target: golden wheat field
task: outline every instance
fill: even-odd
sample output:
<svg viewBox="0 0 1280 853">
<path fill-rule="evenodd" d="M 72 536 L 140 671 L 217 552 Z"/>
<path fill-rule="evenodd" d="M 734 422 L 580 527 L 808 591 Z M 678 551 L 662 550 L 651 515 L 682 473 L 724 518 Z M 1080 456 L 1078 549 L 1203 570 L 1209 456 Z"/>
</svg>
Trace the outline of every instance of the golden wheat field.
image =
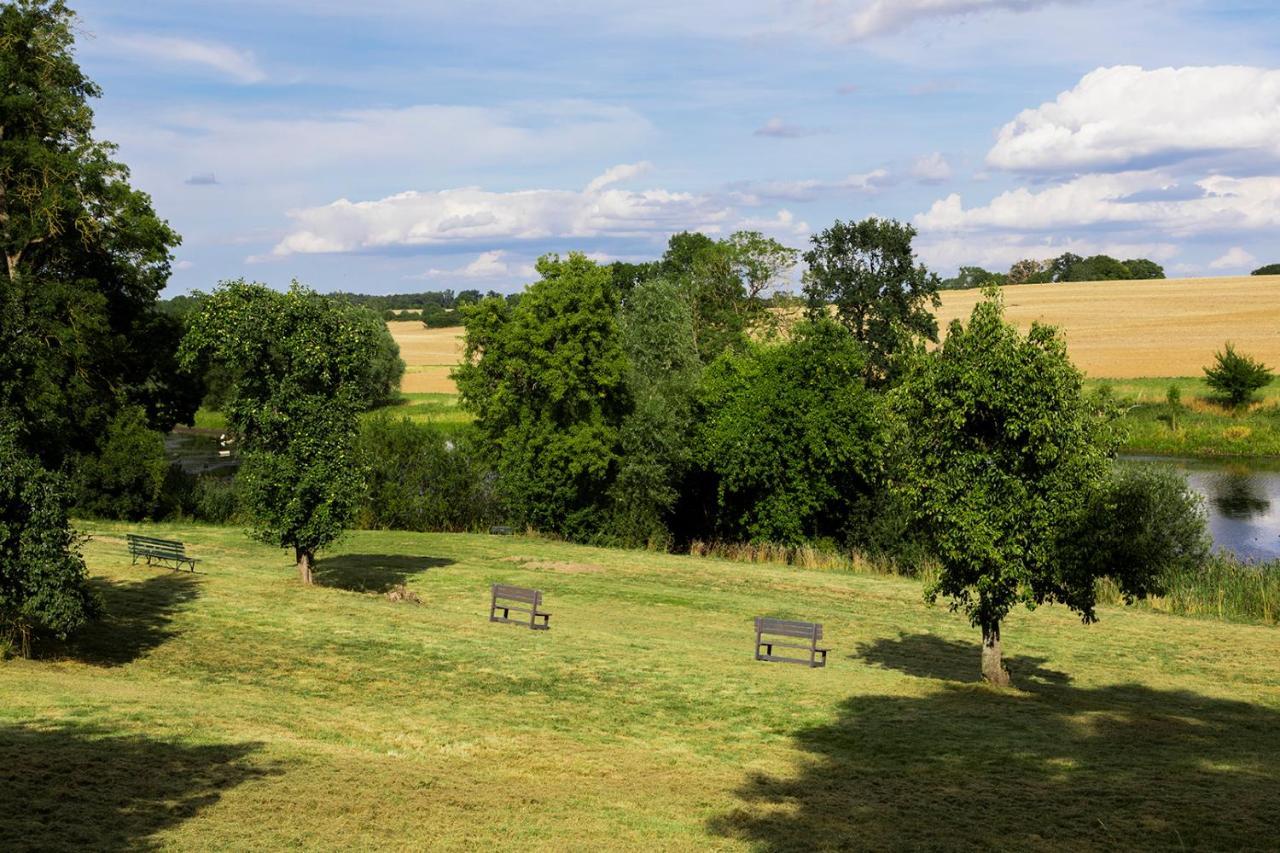
<svg viewBox="0 0 1280 853">
<path fill-rule="evenodd" d="M 1280 276 L 1241 276 L 1231 277 L 1029 285 L 1004 288 L 1007 318 L 1024 330 L 1037 320 L 1062 328 L 1073 360 L 1088 376 L 1106 378 L 1197 376 L 1227 340 L 1273 367 L 1280 366 Z M 462 328 L 426 329 L 415 320 L 388 323 L 408 366 L 402 388 L 407 393 L 456 391 L 448 372 L 462 354 Z M 965 318 L 982 295 L 976 290 L 944 292 L 938 316 L 943 332 L 952 319 Z"/>
</svg>

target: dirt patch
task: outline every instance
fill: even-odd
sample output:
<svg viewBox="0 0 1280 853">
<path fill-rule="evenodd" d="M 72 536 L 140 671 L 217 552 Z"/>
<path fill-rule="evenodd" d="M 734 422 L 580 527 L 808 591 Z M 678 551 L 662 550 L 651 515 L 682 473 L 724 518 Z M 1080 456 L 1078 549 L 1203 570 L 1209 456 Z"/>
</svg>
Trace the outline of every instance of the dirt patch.
<svg viewBox="0 0 1280 853">
<path fill-rule="evenodd" d="M 565 574 L 583 574 L 604 572 L 604 567 L 595 564 L 544 560 L 532 557 L 516 556 L 502 558 L 502 562 L 517 564 L 526 569 L 548 571 Z"/>
<path fill-rule="evenodd" d="M 415 592 L 409 589 L 403 584 L 399 584 L 394 586 L 385 593 L 387 599 L 392 602 L 400 602 L 416 604 L 420 605 L 422 602 L 420 596 Z"/>
</svg>

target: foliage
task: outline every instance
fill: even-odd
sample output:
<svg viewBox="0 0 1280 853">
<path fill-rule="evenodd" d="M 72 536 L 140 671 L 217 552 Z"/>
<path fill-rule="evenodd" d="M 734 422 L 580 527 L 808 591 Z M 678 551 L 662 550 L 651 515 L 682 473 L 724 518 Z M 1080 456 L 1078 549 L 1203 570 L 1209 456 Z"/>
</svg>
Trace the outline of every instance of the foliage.
<svg viewBox="0 0 1280 853">
<path fill-rule="evenodd" d="M 747 341 L 747 332 L 757 308 L 749 305 L 745 287 L 739 275 L 740 261 L 728 242 L 716 241 L 700 233 L 683 232 L 670 237 L 668 248 L 657 267 L 657 275 L 676 283 L 684 293 L 691 310 L 695 341 L 702 361 L 708 363 L 727 350 L 740 349 Z"/>
<path fill-rule="evenodd" d="M 719 519 L 717 534 L 722 538 L 743 538 L 793 545 L 821 536 L 847 537 L 859 501 L 871 492 L 879 477 L 879 462 L 883 447 L 883 414 L 879 397 L 864 386 L 865 353 L 848 329 L 823 317 L 795 329 L 792 341 L 772 346 L 755 345 L 741 355 L 725 354 L 709 368 L 700 401 L 698 462 L 716 478 Z"/>
<path fill-rule="evenodd" d="M 679 496 L 679 489 L 691 461 L 690 439 L 693 428 L 693 403 L 702 367 L 696 343 L 692 309 L 678 284 L 664 277 L 642 281 L 634 287 L 619 318 L 620 339 L 627 358 L 626 386 L 633 407 L 623 420 L 620 433 L 620 457 L 617 477 L 610 492 L 613 506 L 612 534 L 625 544 L 665 544 L 669 542 L 668 517 Z"/>
<path fill-rule="evenodd" d="M 17 640 L 22 655 L 31 657 L 33 638 L 43 633 L 63 638 L 98 616 L 100 605 L 88 587 L 86 567 L 79 551 L 79 539 L 71 529 L 67 515 L 67 498 L 63 477 L 42 468 L 37 460 L 22 451 L 14 437 L 11 423 L 0 427 L 0 637 Z"/>
<path fill-rule="evenodd" d="M 1007 276 L 1008 284 L 1020 284 L 1040 282 L 1049 280 L 1049 273 L 1046 262 L 1033 259 L 1024 259 L 1013 263 Z"/>
<path fill-rule="evenodd" d="M 992 285 L 1003 285 L 1009 283 L 1009 275 L 991 272 L 980 267 L 974 266 L 961 266 L 956 276 L 942 281 L 938 289 L 945 290 L 974 289 Z"/>
<path fill-rule="evenodd" d="M 405 371 L 405 364 L 400 355 L 399 345 L 395 341 L 385 323 L 376 313 L 366 308 L 352 307 L 350 322 L 364 324 L 367 328 L 366 334 L 375 342 L 368 371 L 364 374 L 360 393 L 362 409 L 371 409 L 391 404 L 399 398 L 400 383 Z"/>
<path fill-rule="evenodd" d="M 359 517 L 359 527 L 367 528 L 430 531 L 477 531 L 503 519 L 492 475 L 467 431 L 447 431 L 380 413 L 361 424 L 360 451 L 368 469 L 368 486 Z"/>
<path fill-rule="evenodd" d="M 136 406 L 119 411 L 109 425 L 97 453 L 80 459 L 75 466 L 74 496 L 77 511 L 103 518 L 134 520 L 157 517 L 161 514 L 163 494 L 170 464 L 166 456 L 163 436 L 148 426 L 144 413 Z"/>
<path fill-rule="evenodd" d="M 1164 279 L 1166 276 L 1163 268 L 1160 264 L 1148 259 L 1138 258 L 1123 261 L 1123 265 L 1129 272 L 1128 278 L 1139 280 Z"/>
<path fill-rule="evenodd" d="M 537 263 L 540 280 L 530 285 L 515 307 L 499 299 L 486 299 L 466 312 L 466 347 L 463 363 L 454 373 L 463 405 L 475 414 L 481 446 L 494 462 L 505 495 L 518 522 L 578 539 L 588 537 L 603 527 L 609 488 L 617 474 L 621 423 L 631 408 L 626 388 L 626 357 L 618 330 L 616 297 L 611 286 L 611 271 L 574 252 L 565 259 L 549 254 Z"/>
<path fill-rule="evenodd" d="M 18 440 L 48 466 L 58 467 L 73 454 L 90 452 L 118 409 L 142 404 L 155 428 L 163 430 L 191 417 L 199 400 L 198 384 L 172 370 L 179 326 L 155 316 L 154 304 L 170 273 L 171 251 L 180 239 L 152 210 L 150 197 L 129 187 L 127 167 L 113 160 L 115 146 L 93 138 L 93 113 L 87 102 L 101 91 L 81 70 L 73 58 L 73 15 L 61 0 L 23 0 L 0 7 L 0 161 L 0 249 L 6 264 L 0 272 L 0 409 L 18 423 Z"/>
<path fill-rule="evenodd" d="M 1250 275 L 1280 275 L 1280 263 L 1273 264 L 1267 264 L 1252 271 Z"/>
<path fill-rule="evenodd" d="M 909 375 L 891 397 L 903 431 L 899 439 L 900 487 L 916 510 L 942 568 L 928 596 L 946 596 L 984 632 L 983 676 L 996 683 L 1008 683 L 1000 658 L 1000 624 L 1018 602 L 1031 606 L 1049 602 L 1063 603 L 1090 622 L 1095 618 L 1094 579 L 1111 568 L 1090 562 L 1069 564 L 1059 559 L 1061 529 L 1072 527 L 1104 480 L 1115 441 L 1109 423 L 1082 393 L 1081 377 L 1067 357 L 1065 345 L 1054 329 L 1035 323 L 1024 339 L 1005 319 L 997 289 L 975 308 L 967 326 L 954 321 L 942 346 L 933 353 L 917 352 Z M 1146 592 L 1139 578 L 1121 576 L 1127 593 L 1139 596 Z"/>
<path fill-rule="evenodd" d="M 1222 351 L 1215 353 L 1215 364 L 1204 371 L 1206 384 L 1221 395 L 1233 407 L 1244 406 L 1253 400 L 1257 392 L 1273 380 L 1273 372 L 1259 361 L 1247 355 L 1237 353 L 1229 341 Z"/>
<path fill-rule="evenodd" d="M 317 294 L 295 283 L 286 294 L 240 280 L 222 284 L 191 319 L 182 348 L 183 363 L 190 366 L 207 361 L 224 363 L 236 378 L 226 414 L 242 450 L 243 464 L 237 476 L 242 505 L 251 520 L 254 535 L 266 542 L 295 549 L 301 580 L 310 584 L 313 554 L 336 540 L 355 517 L 365 481 L 357 453 L 358 420 L 379 343 L 370 325 L 348 306 Z"/>
<path fill-rule="evenodd" d="M 804 285 L 811 318 L 822 317 L 833 305 L 838 318 L 866 350 L 866 377 L 874 384 L 889 378 L 892 358 L 908 336 L 917 335 L 933 342 L 937 337 L 937 323 L 931 309 L 938 308 L 940 279 L 917 262 L 911 245 L 917 231 L 910 224 L 872 217 L 857 223 L 837 222 L 811 238 L 812 248 L 803 254 L 809 268 Z"/>
</svg>

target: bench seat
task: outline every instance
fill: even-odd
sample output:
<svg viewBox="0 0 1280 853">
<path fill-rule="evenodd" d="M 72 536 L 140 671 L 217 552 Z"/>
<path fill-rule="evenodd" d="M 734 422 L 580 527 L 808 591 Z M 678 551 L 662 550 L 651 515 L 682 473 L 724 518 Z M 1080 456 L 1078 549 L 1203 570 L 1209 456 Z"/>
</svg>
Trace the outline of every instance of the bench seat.
<svg viewBox="0 0 1280 853">
<path fill-rule="evenodd" d="M 822 625 L 818 623 L 779 619 L 768 617 L 755 617 L 756 643 L 755 660 L 802 664 L 815 668 L 825 666 L 829 648 L 819 646 L 818 642 L 822 639 Z M 774 648 L 797 649 L 809 653 L 803 657 L 795 657 L 774 654 Z"/>
<path fill-rule="evenodd" d="M 537 590 L 498 584 L 494 584 L 491 589 L 491 602 L 490 621 L 523 625 L 534 630 L 549 630 L 549 619 L 551 614 L 541 610 L 542 593 Z M 529 614 L 528 619 L 510 619 L 511 612 L 524 613 Z M 501 616 L 497 616 L 499 611 L 503 612 Z"/>
<path fill-rule="evenodd" d="M 152 565 L 154 561 L 164 564 L 172 563 L 173 570 L 180 570 L 185 564 L 191 572 L 195 572 L 198 559 L 187 556 L 182 541 L 164 539 L 133 534 L 126 534 L 132 563 L 136 564 L 139 558 L 144 558 L 147 565 Z"/>
</svg>

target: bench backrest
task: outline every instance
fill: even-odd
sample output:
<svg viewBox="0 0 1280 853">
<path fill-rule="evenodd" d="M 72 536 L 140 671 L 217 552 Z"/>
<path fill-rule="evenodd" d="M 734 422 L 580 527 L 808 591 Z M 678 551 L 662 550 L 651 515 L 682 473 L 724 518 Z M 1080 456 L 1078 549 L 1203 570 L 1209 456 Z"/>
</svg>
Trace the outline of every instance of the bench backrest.
<svg viewBox="0 0 1280 853">
<path fill-rule="evenodd" d="M 756 633 L 818 640 L 822 638 L 822 624 L 793 620 L 786 620 L 767 617 L 755 617 Z"/>
<path fill-rule="evenodd" d="M 492 588 L 493 598 L 511 600 L 529 604 L 537 607 L 541 602 L 542 594 L 538 590 L 495 584 Z"/>
<path fill-rule="evenodd" d="M 137 547 L 161 550 L 170 550 L 180 552 L 184 550 L 184 545 L 181 541 L 163 539 L 132 534 L 126 534 L 130 547 Z"/>
</svg>

